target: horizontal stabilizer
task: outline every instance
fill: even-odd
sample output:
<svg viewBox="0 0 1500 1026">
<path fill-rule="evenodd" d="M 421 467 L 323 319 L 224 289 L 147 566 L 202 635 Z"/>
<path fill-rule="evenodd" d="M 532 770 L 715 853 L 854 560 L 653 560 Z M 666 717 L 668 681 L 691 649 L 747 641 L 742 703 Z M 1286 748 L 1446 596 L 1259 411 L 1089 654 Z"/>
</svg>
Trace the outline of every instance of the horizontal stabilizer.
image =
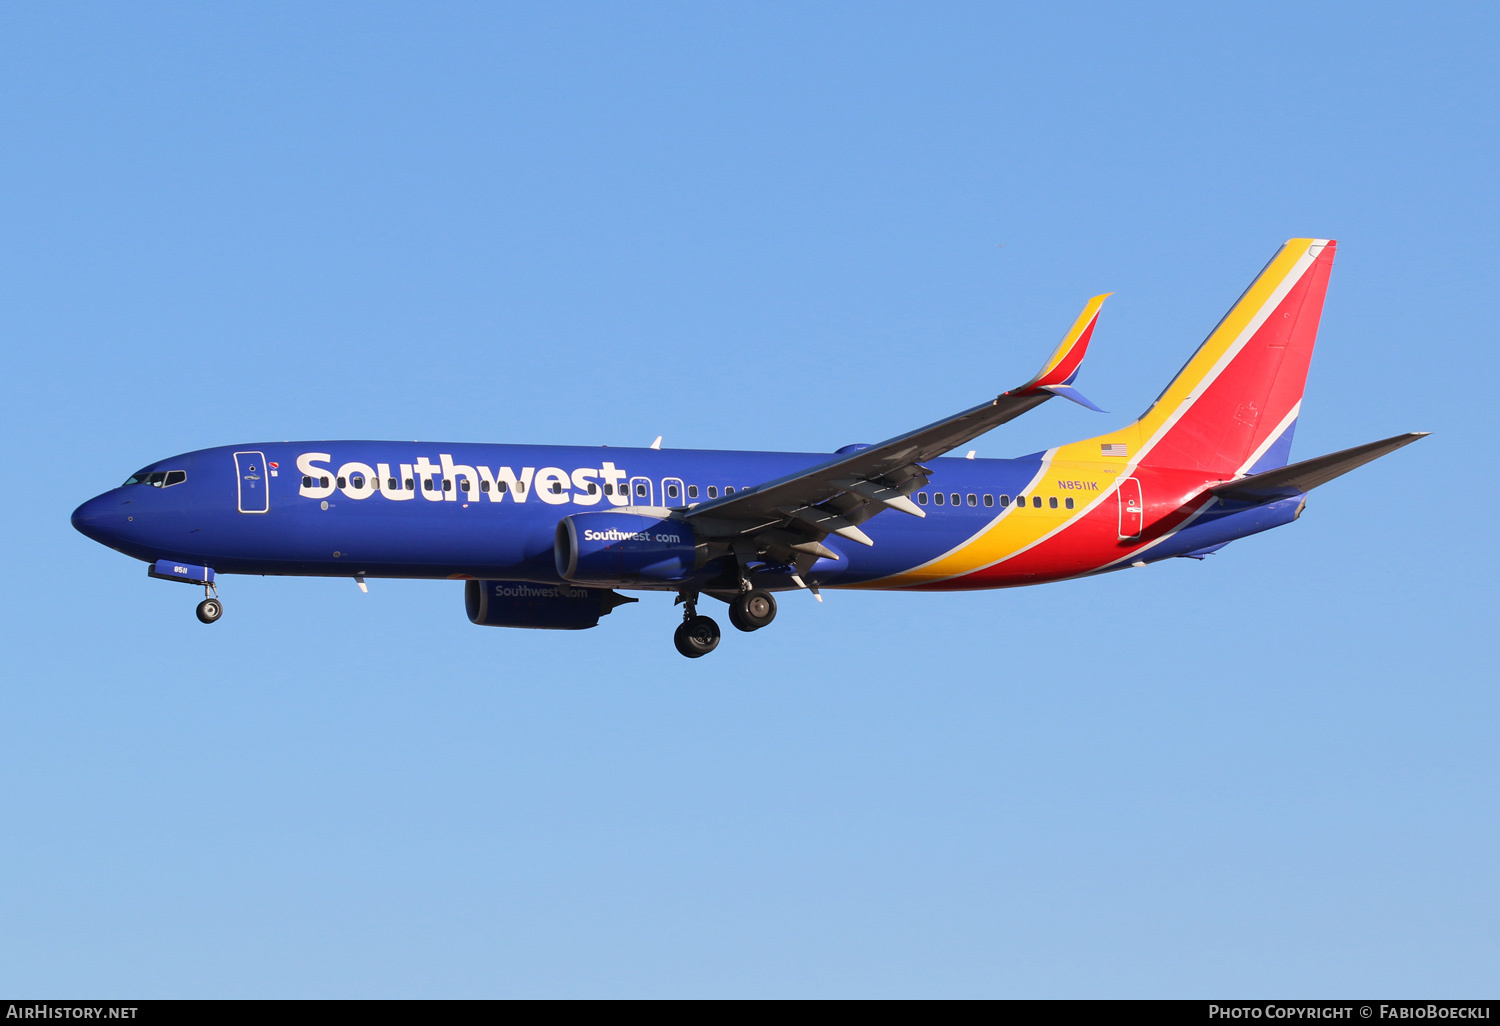
<svg viewBox="0 0 1500 1026">
<path fill-rule="evenodd" d="M 1209 492 L 1225 499 L 1260 503 L 1305 493 L 1361 466 L 1426 436 L 1429 432 L 1411 432 L 1220 484 L 1209 488 Z"/>
</svg>

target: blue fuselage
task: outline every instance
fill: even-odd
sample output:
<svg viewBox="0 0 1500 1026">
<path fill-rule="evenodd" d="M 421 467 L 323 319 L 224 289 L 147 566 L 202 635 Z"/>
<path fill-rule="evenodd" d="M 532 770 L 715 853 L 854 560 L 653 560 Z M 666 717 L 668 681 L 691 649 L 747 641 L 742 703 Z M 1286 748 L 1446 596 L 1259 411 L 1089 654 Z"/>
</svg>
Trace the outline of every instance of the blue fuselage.
<svg viewBox="0 0 1500 1026">
<path fill-rule="evenodd" d="M 219 573 L 428 578 L 474 577 L 557 583 L 553 551 L 555 528 L 564 515 L 624 507 L 681 507 L 823 462 L 828 454 L 342 441 L 299 443 L 261 443 L 201 450 L 157 462 L 137 474 L 146 482 L 118 487 L 80 505 L 72 520 L 81 532 L 134 558 L 177 560 L 211 566 Z M 929 505 L 926 520 L 895 514 L 879 517 L 867 526 L 877 545 L 868 547 L 831 536 L 826 543 L 841 554 L 840 565 L 820 565 L 818 577 L 833 583 L 858 583 L 895 573 L 972 537 L 1000 511 L 979 496 L 1015 496 L 1034 478 L 1040 461 L 1034 457 L 1015 460 L 936 459 L 931 490 L 959 494 L 960 504 Z M 165 475 L 177 471 L 186 479 L 164 488 Z"/>
</svg>

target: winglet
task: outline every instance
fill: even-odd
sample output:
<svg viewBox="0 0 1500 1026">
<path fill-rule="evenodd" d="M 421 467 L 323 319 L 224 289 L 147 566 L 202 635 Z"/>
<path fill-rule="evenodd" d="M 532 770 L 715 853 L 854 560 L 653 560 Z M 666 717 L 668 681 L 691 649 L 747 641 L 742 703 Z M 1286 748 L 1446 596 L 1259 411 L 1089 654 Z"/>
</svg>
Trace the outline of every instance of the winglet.
<svg viewBox="0 0 1500 1026">
<path fill-rule="evenodd" d="M 1104 412 L 1071 386 L 1085 356 L 1103 303 L 1113 293 L 1106 293 L 1090 299 L 1060 343 L 1039 372 L 1032 380 L 1011 394 L 1019 395 L 1047 392 L 1069 399 L 1093 410 Z"/>
<path fill-rule="evenodd" d="M 1070 400 L 1096 412 L 1105 413 L 1107 412 L 1089 400 L 1076 389 L 1069 385 L 1047 385 L 1039 386 L 1038 390 L 1045 391 Z"/>
</svg>

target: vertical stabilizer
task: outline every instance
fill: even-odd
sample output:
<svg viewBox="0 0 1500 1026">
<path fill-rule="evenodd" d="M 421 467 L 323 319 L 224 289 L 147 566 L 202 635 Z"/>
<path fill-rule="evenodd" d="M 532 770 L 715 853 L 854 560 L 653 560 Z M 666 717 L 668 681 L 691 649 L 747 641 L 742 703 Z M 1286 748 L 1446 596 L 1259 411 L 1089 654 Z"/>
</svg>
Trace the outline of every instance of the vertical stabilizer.
<svg viewBox="0 0 1500 1026">
<path fill-rule="evenodd" d="M 1094 440 L 1103 454 L 1124 456 L 1130 462 L 1230 474 L 1259 472 L 1287 462 L 1336 247 L 1333 240 L 1303 238 L 1288 240 L 1144 415 L 1129 427 Z"/>
</svg>

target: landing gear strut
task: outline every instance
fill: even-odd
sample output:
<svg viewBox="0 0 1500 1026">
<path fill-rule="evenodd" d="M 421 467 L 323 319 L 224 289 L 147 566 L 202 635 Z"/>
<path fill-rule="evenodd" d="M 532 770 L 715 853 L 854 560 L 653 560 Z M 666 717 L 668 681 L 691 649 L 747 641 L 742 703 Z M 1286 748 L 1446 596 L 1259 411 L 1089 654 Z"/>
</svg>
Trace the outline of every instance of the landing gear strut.
<svg viewBox="0 0 1500 1026">
<path fill-rule="evenodd" d="M 759 589 L 750 589 L 739 593 L 730 603 L 729 617 L 733 625 L 741 631 L 750 632 L 769 625 L 775 618 L 777 610 L 775 599 L 770 592 Z"/>
<path fill-rule="evenodd" d="M 196 616 L 203 624 L 212 624 L 221 617 L 223 610 L 222 604 L 211 584 L 205 586 L 205 598 L 196 606 Z"/>
<path fill-rule="evenodd" d="M 684 620 L 674 633 L 674 645 L 684 657 L 697 658 L 707 654 L 716 648 L 721 638 L 720 628 L 711 617 L 696 614 L 696 593 L 684 592 L 678 597 L 684 606 Z"/>
</svg>

